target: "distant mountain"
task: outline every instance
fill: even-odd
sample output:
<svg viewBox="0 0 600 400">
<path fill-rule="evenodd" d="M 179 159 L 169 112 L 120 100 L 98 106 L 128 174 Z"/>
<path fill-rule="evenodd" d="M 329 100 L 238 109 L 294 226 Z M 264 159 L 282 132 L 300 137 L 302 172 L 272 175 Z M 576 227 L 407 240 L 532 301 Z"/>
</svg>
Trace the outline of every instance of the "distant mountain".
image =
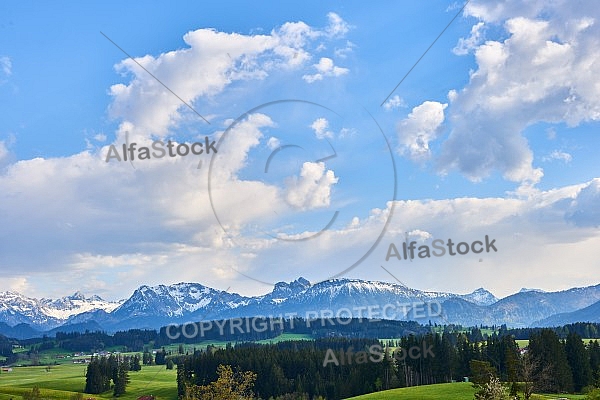
<svg viewBox="0 0 600 400">
<path fill-rule="evenodd" d="M 510 327 L 518 327 L 539 326 L 538 322 L 554 315 L 576 311 L 586 307 L 600 300 L 600 285 L 581 288 L 575 288 L 559 292 L 523 291 L 504 298 L 490 305 L 486 306 L 464 303 L 460 303 L 455 299 L 443 303 L 443 309 L 447 320 L 469 326 L 481 324 L 488 325 L 496 325 L 505 324 Z M 572 319 L 568 323 L 577 321 Z"/>
<path fill-rule="evenodd" d="M 457 296 L 465 300 L 478 305 L 487 306 L 496 303 L 498 300 L 492 293 L 483 288 L 480 288 L 469 294 Z"/>
<path fill-rule="evenodd" d="M 521 291 L 520 289 L 519 293 L 526 292 L 538 292 L 545 293 L 545 291 L 540 289 L 530 288 L 521 288 Z"/>
<path fill-rule="evenodd" d="M 589 306 L 572 312 L 556 314 L 536 322 L 536 326 L 545 327 L 561 326 L 577 322 L 589 322 L 600 323 L 600 301 Z"/>
<path fill-rule="evenodd" d="M 120 302 L 112 302 L 106 301 L 97 296 L 87 298 L 79 292 L 69 296 L 54 300 L 48 299 L 36 299 L 25 296 L 15 292 L 0 292 L 0 321 L 12 326 L 23 323 L 29 325 L 37 330 L 47 330 L 62 325 L 72 316 L 95 310 L 102 310 L 108 312 L 114 311 L 120 304 Z"/>
<path fill-rule="evenodd" d="M 365 281 L 356 279 L 335 279 L 312 284 L 302 277 L 292 282 L 278 282 L 271 292 L 264 295 L 249 297 L 218 290 L 196 283 L 179 283 L 171 285 L 141 286 L 126 300 L 118 302 L 108 302 L 96 296 L 86 297 L 79 292 L 57 300 L 45 299 L 36 300 L 13 292 L 0 293 L 0 333 L 12 337 L 40 336 L 42 332 L 52 335 L 59 331 L 79 331 L 100 329 L 110 332 L 135 328 L 157 329 L 169 324 L 260 316 L 316 318 L 341 318 L 408 319 L 422 323 L 459 324 L 464 326 L 505 324 L 511 327 L 523 327 L 539 324 L 549 324 L 554 320 L 573 322 L 579 319 L 600 321 L 600 285 L 555 292 L 545 292 L 538 290 L 524 290 L 499 300 L 487 290 L 480 288 L 468 294 L 422 291 L 394 283 Z"/>
<path fill-rule="evenodd" d="M 0 322 L 0 334 L 9 338 L 22 339 L 26 339 L 34 337 L 39 337 L 44 334 L 32 328 L 30 325 L 23 323 L 18 324 L 14 326 L 11 326 L 3 322 Z"/>
</svg>

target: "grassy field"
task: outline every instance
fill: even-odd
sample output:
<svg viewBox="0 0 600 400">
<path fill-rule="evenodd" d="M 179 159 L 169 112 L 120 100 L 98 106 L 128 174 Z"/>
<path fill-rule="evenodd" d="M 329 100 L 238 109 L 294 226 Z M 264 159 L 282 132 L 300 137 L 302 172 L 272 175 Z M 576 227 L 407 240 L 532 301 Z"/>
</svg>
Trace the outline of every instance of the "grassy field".
<svg viewBox="0 0 600 400">
<path fill-rule="evenodd" d="M 308 340 L 314 340 L 313 336 L 309 334 L 298 334 L 284 333 L 275 338 L 257 341 L 256 343 L 265 344 L 272 344 L 281 342 L 285 341 Z"/>
<path fill-rule="evenodd" d="M 20 399 L 23 394 L 30 391 L 35 386 L 39 386 L 42 397 L 49 399 L 68 400 L 78 392 L 82 392 L 85 385 L 85 378 L 86 364 L 73 364 L 74 359 L 83 357 L 72 357 L 71 353 L 62 349 L 55 348 L 40 352 L 37 360 L 43 366 L 26 366 L 14 367 L 12 372 L 0 373 L 0 400 L 13 400 Z M 133 400 L 143 395 L 152 394 L 160 400 L 177 400 L 176 370 L 166 370 L 165 366 L 143 366 L 141 371 L 129 373 L 131 383 L 127 386 L 127 393 L 120 398 L 127 400 Z M 262 343 L 274 343 L 292 340 L 313 340 L 312 335 L 290 334 L 283 334 L 275 338 L 259 342 Z M 194 348 L 199 349 L 212 345 L 218 347 L 225 347 L 228 342 L 220 341 L 205 341 L 194 345 L 184 344 L 184 352 L 192 353 Z M 112 391 L 101 395 L 84 395 L 85 398 L 112 399 Z M 179 347 L 177 343 L 164 347 L 177 355 Z M 29 364 L 32 360 L 21 360 L 20 364 Z M 123 349 L 119 347 L 106 350 L 118 351 Z M 28 349 L 18 349 L 23 353 Z M 125 355 L 135 353 L 121 353 Z"/>
<path fill-rule="evenodd" d="M 453 383 L 430 385 L 396 389 L 368 394 L 351 398 L 354 400 L 390 400 L 394 399 L 411 400 L 472 400 L 476 391 L 473 387 L 471 383 L 460 382 L 458 383 Z M 533 395 L 531 400 L 546 400 L 562 398 L 574 399 L 585 399 L 584 395 L 556 395 Z"/>
<path fill-rule="evenodd" d="M 85 384 L 85 366 L 76 364 L 63 364 L 51 367 L 48 373 L 45 367 L 23 367 L 13 368 L 12 372 L 0 374 L 0 400 L 6 400 L 18 398 L 25 392 L 30 391 L 32 387 L 36 385 L 40 388 L 42 397 L 50 399 L 68 400 L 77 392 L 82 392 Z M 133 400 L 143 395 L 151 394 L 157 396 L 161 400 L 177 400 L 176 370 L 166 370 L 164 366 L 143 366 L 142 371 L 129 373 L 131 381 L 127 388 L 127 393 L 120 398 L 127 400 Z M 112 391 L 101 395 L 83 395 L 87 397 L 91 397 L 99 399 L 112 399 Z"/>
<path fill-rule="evenodd" d="M 0 400 L 14 400 L 18 399 L 36 385 L 40 388 L 42 397 L 47 399 L 58 400 L 69 400 L 78 392 L 82 392 L 85 382 L 85 365 L 64 364 L 51 367 L 49 372 L 43 367 L 22 367 L 14 368 L 12 372 L 0 374 Z M 144 366 L 140 372 L 130 372 L 130 383 L 127 388 L 127 393 L 120 398 L 124 400 L 134 400 L 143 395 L 154 395 L 160 400 L 177 400 L 176 375 L 176 370 L 166 370 L 164 366 Z M 395 399 L 418 400 L 438 399 L 451 400 L 473 400 L 475 391 L 471 383 L 455 383 L 441 384 L 394 389 L 351 398 L 357 400 L 387 400 Z M 585 399 L 584 395 L 534 395 L 531 400 L 548 400 L 563 397 L 570 399 Z M 101 395 L 84 395 L 85 398 L 106 399 L 112 399 L 112 391 Z"/>
<path fill-rule="evenodd" d="M 470 383 L 461 382 L 457 383 L 441 384 L 395 389 L 354 397 L 351 399 L 360 400 L 389 400 L 393 399 L 422 400 L 437 400 L 441 399 L 448 400 L 473 400 L 475 391 Z"/>
</svg>

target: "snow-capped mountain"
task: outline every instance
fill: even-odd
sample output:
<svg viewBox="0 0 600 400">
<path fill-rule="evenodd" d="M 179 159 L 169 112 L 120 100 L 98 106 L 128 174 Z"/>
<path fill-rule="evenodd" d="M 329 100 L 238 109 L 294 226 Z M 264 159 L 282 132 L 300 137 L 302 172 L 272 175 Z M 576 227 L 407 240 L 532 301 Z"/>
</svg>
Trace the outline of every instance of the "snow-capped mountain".
<svg viewBox="0 0 600 400">
<path fill-rule="evenodd" d="M 0 292 L 0 321 L 12 326 L 22 323 L 24 323 L 41 330 L 50 329 L 59 326 L 66 322 L 72 316 L 87 312 L 98 310 L 102 310 L 106 312 L 111 312 L 117 308 L 121 302 L 112 302 L 106 301 L 97 296 L 86 298 L 82 293 L 78 292 L 74 293 L 73 295 L 54 300 L 48 299 L 36 299 L 25 296 L 18 293 L 6 291 L 8 292 Z"/>
<path fill-rule="evenodd" d="M 86 297 L 78 292 L 70 296 L 55 300 L 30 298 L 13 292 L 0 292 L 0 333 L 5 332 L 4 328 L 21 324 L 18 332 L 27 332 L 27 326 L 41 331 L 74 330 L 97 325 L 107 331 L 141 328 L 157 329 L 166 325 L 198 321 L 260 316 L 316 318 L 323 317 L 351 317 L 415 320 L 421 323 L 458 324 L 469 326 L 482 324 L 520 327 L 538 324 L 555 315 L 561 315 L 565 321 L 583 314 L 574 312 L 586 308 L 586 317 L 596 312 L 598 307 L 588 307 L 600 300 L 600 285 L 555 292 L 523 291 L 499 300 L 487 290 L 480 288 L 468 294 L 458 294 L 417 290 L 397 283 L 365 281 L 357 279 L 335 279 L 312 284 L 302 277 L 292 282 L 278 282 L 271 292 L 260 296 L 247 297 L 207 287 L 198 283 L 179 283 L 170 285 L 140 286 L 126 301 L 108 302 L 96 296 Z M 423 313 L 423 304 L 435 305 Z"/>
</svg>

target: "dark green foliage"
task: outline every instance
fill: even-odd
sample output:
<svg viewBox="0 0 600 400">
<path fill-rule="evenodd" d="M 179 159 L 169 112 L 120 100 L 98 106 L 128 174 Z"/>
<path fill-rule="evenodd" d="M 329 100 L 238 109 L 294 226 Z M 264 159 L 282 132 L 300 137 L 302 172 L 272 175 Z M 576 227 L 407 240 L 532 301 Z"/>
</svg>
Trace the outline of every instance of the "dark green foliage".
<svg viewBox="0 0 600 400">
<path fill-rule="evenodd" d="M 162 349 L 156 352 L 155 359 L 155 364 L 158 365 L 165 365 L 166 363 L 166 356 L 167 354 L 164 348 L 162 348 Z"/>
<path fill-rule="evenodd" d="M 114 385 L 114 390 L 113 394 L 115 397 L 125 393 L 126 386 L 129 382 L 128 372 L 130 367 L 131 359 L 112 355 L 108 358 L 104 357 L 93 357 L 86 370 L 86 382 L 84 392 L 91 394 L 98 394 L 103 393 L 111 389 L 111 379 Z"/>
<path fill-rule="evenodd" d="M 130 363 L 130 370 L 133 371 L 140 371 L 141 369 L 140 356 L 137 354 L 136 354 L 131 358 Z"/>
<path fill-rule="evenodd" d="M 586 386 L 592 383 L 592 371 L 590 365 L 590 356 L 584 345 L 581 337 L 577 333 L 572 333 L 567 336 L 565 344 L 565 349 L 569 366 L 572 372 L 574 390 L 579 392 Z"/>
<path fill-rule="evenodd" d="M 536 375 L 548 375 L 540 371 L 544 368 L 549 368 L 549 378 L 540 388 L 546 391 L 556 393 L 573 391 L 573 374 L 568 362 L 564 344 L 555 332 L 549 329 L 543 329 L 538 333 L 534 334 L 530 337 L 529 346 L 529 350 L 533 359 L 538 361 L 539 365 Z"/>
<path fill-rule="evenodd" d="M 168 370 L 172 370 L 174 367 L 174 363 L 172 359 L 168 359 L 166 363 L 166 369 Z"/>
<path fill-rule="evenodd" d="M 142 361 L 144 365 L 152 365 L 154 362 L 153 355 L 149 351 L 145 351 L 143 352 Z"/>
<path fill-rule="evenodd" d="M 113 396 L 118 397 L 126 393 L 126 385 L 130 382 L 128 373 L 129 369 L 128 367 L 129 361 L 127 360 L 119 360 L 116 370 L 116 379 L 114 379 L 114 385 Z"/>
</svg>

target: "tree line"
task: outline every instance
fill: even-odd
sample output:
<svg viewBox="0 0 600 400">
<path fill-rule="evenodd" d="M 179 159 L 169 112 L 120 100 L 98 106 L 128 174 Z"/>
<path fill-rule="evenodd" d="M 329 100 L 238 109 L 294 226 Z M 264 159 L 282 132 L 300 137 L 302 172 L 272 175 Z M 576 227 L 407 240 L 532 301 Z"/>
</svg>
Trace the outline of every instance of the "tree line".
<svg viewBox="0 0 600 400">
<path fill-rule="evenodd" d="M 528 349 L 520 349 L 512 335 L 493 334 L 482 341 L 471 341 L 469 337 L 478 334 L 474 331 L 434 333 L 382 341 L 370 339 L 330 338 L 311 341 L 295 341 L 264 345 L 243 343 L 220 348 L 211 347 L 188 356 L 177 356 L 178 369 L 177 374 L 179 396 L 190 398 L 189 388 L 208 385 L 218 379 L 217 370 L 220 365 L 229 365 L 237 371 L 247 371 L 256 374 L 253 393 L 259 398 L 286 398 L 290 397 L 340 399 L 392 388 L 460 381 L 468 377 L 482 387 L 494 379 L 507 383 L 513 396 L 520 392 L 525 393 L 528 400 L 534 391 L 555 393 L 580 392 L 586 387 L 600 386 L 600 344 L 595 340 L 586 345 L 577 333 L 571 333 L 563 340 L 552 329 L 543 329 L 531 335 Z M 329 348 L 337 354 L 345 354 L 351 347 L 355 353 L 375 344 L 381 346 L 385 355 L 377 362 L 334 364 L 323 365 Z M 408 349 L 415 346 L 429 346 L 434 357 L 398 357 L 399 348 Z"/>
<path fill-rule="evenodd" d="M 93 357 L 87 367 L 86 372 L 86 380 L 84 392 L 91 394 L 99 394 L 113 389 L 113 396 L 117 397 L 126 393 L 126 387 L 129 382 L 129 371 L 137 371 L 141 370 L 140 358 L 139 355 L 127 356 L 123 357 L 112 354 L 108 357 Z"/>
</svg>

